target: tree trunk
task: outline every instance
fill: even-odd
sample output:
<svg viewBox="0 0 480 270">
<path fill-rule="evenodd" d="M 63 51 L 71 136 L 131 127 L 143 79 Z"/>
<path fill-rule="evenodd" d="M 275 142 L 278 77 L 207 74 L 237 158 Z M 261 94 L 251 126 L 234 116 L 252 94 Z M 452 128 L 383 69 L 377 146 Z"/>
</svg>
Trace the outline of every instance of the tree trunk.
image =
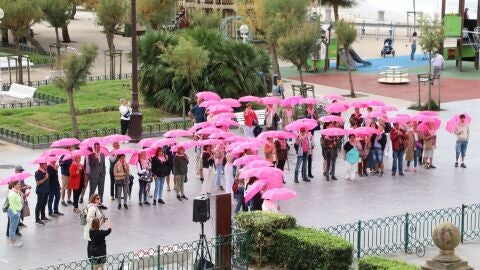
<svg viewBox="0 0 480 270">
<path fill-rule="evenodd" d="M 57 49 L 56 62 L 57 68 L 61 67 L 60 66 L 60 58 L 61 54 L 60 47 L 60 43 L 58 27 L 55 27 L 56 41 L 56 51 Z"/>
<path fill-rule="evenodd" d="M 279 66 L 278 59 L 278 55 L 276 49 L 276 45 L 274 44 L 271 45 L 272 61 L 272 65 L 273 73 L 276 74 L 281 78 L 280 68 Z"/>
<path fill-rule="evenodd" d="M 20 48 L 19 38 L 15 38 L 16 51 L 18 59 L 17 60 L 17 64 L 16 68 L 18 73 L 17 83 L 22 84 L 23 84 L 23 79 L 22 60 L 22 54 Z"/>
<path fill-rule="evenodd" d="M 70 14 L 70 20 L 74 20 L 76 18 L 74 18 L 76 14 L 77 10 L 76 3 L 74 2 L 72 6 L 72 8 Z"/>
<path fill-rule="evenodd" d="M 1 30 L 2 40 L 2 44 L 8 44 L 9 42 L 9 34 L 8 29 L 3 29 Z"/>
<path fill-rule="evenodd" d="M 429 52 L 429 77 L 428 86 L 429 84 L 428 94 L 427 109 L 430 110 L 431 108 L 431 101 L 432 81 L 432 73 L 431 52 Z"/>
<path fill-rule="evenodd" d="M 64 25 L 66 26 L 62 26 L 62 34 L 63 42 L 66 43 L 71 43 L 71 39 L 70 38 L 68 29 L 68 25 Z"/>
<path fill-rule="evenodd" d="M 44 50 L 40 43 L 31 35 L 26 35 L 26 38 L 28 42 L 38 50 L 42 51 Z"/>
<path fill-rule="evenodd" d="M 306 98 L 307 96 L 307 94 L 304 88 L 303 75 L 302 71 L 302 67 L 301 66 L 297 66 L 297 69 L 300 75 L 300 83 L 301 81 L 300 88 L 300 92 L 302 96 L 302 97 Z"/>
<path fill-rule="evenodd" d="M 338 22 L 339 20 L 338 5 L 334 4 L 333 5 L 334 16 L 335 22 Z"/>
<path fill-rule="evenodd" d="M 346 58 L 346 65 L 348 73 L 349 78 L 350 90 L 351 90 L 350 95 L 353 99 L 354 98 L 356 97 L 354 89 L 353 82 L 351 74 L 350 65 L 349 55 L 347 53 Z M 348 52 L 350 50 L 348 49 L 344 51 Z"/>
<path fill-rule="evenodd" d="M 70 111 L 72 126 L 72 135 L 73 137 L 78 138 L 79 136 L 79 131 L 77 122 L 75 106 L 74 104 L 73 89 L 67 89 L 67 98 L 69 103 Z"/>
<path fill-rule="evenodd" d="M 110 78 L 113 79 L 114 79 L 115 73 L 114 68 L 115 70 L 114 60 L 114 56 L 113 54 L 115 50 L 114 39 L 114 33 L 106 33 L 106 37 L 108 46 L 109 47 L 109 51 L 110 57 L 109 55 L 110 61 Z"/>
</svg>

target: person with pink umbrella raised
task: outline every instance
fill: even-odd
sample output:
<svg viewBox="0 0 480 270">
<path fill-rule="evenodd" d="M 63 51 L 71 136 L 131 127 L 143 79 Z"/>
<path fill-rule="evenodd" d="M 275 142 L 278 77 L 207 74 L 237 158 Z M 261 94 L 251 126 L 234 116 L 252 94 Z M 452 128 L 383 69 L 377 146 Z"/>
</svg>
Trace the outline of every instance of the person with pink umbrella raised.
<svg viewBox="0 0 480 270">
<path fill-rule="evenodd" d="M 311 134 L 307 134 L 307 132 L 305 128 L 301 128 L 300 133 L 298 137 L 295 142 L 295 148 L 297 157 L 297 161 L 296 163 L 294 181 L 295 183 L 299 183 L 298 178 L 300 168 L 301 166 L 301 170 L 302 180 L 306 182 L 310 182 L 311 181 L 307 176 L 307 164 L 308 152 L 311 146 L 310 145 L 311 140 L 307 137 Z"/>
<path fill-rule="evenodd" d="M 277 130 L 278 128 L 279 117 L 273 104 L 267 104 L 267 106 L 265 109 L 265 126 L 267 131 L 270 130 Z"/>
<path fill-rule="evenodd" d="M 274 143 L 275 147 L 276 155 L 277 160 L 276 167 L 281 170 L 284 171 L 284 167 L 287 161 L 288 157 L 288 153 L 290 149 L 290 147 L 286 141 L 285 138 L 277 138 Z M 286 183 L 284 179 L 282 183 Z"/>
<path fill-rule="evenodd" d="M 115 192 L 115 185 L 114 168 L 116 163 L 118 162 L 119 158 L 115 153 L 116 150 L 120 149 L 120 144 L 119 142 L 115 142 L 111 144 L 113 148 L 109 155 L 109 164 L 110 188 L 111 199 L 112 201 L 116 199 Z M 88 170 L 86 170 L 87 174 L 89 174 L 90 170 L 89 166 L 87 161 Z"/>
<path fill-rule="evenodd" d="M 103 205 L 103 198 L 105 179 L 106 172 L 105 159 L 105 154 L 100 151 L 100 143 L 96 142 L 93 148 L 94 152 L 88 155 L 88 161 L 90 168 L 89 176 L 90 180 L 90 184 L 89 197 L 94 194 L 98 186 L 98 195 L 100 196 L 102 204 L 98 207 L 101 209 L 106 211 L 107 207 Z"/>
<path fill-rule="evenodd" d="M 354 109 L 354 113 L 350 116 L 349 121 L 351 129 L 352 128 L 361 127 L 363 123 L 363 117 L 360 111 L 360 109 L 359 107 L 355 107 Z"/>
<path fill-rule="evenodd" d="M 157 205 L 157 200 L 159 204 L 165 204 L 165 201 L 163 199 L 163 189 L 165 182 L 166 176 L 170 175 L 170 166 L 168 160 L 168 156 L 164 152 L 163 147 L 158 147 L 154 155 L 151 160 L 152 166 L 152 171 L 155 181 L 153 200 L 153 205 Z"/>
<path fill-rule="evenodd" d="M 410 171 L 410 166 L 413 160 L 413 172 L 417 172 L 416 171 L 418 165 L 418 161 L 419 151 L 421 147 L 419 131 L 418 130 L 418 123 L 415 121 L 411 121 L 409 129 L 407 132 L 407 137 L 405 153 L 405 159 L 407 162 L 407 167 L 405 171 Z"/>
<path fill-rule="evenodd" d="M 392 156 L 393 160 L 392 165 L 392 176 L 396 176 L 397 169 L 400 176 L 404 176 L 403 169 L 403 162 L 405 150 L 406 141 L 407 139 L 406 130 L 400 128 L 399 123 L 395 122 L 391 131 L 390 132 L 390 136 L 392 144 Z"/>
<path fill-rule="evenodd" d="M 202 164 L 204 180 L 202 183 L 202 187 L 201 189 L 202 195 L 209 195 L 211 194 L 211 190 L 213 179 L 213 175 L 214 159 L 212 147 L 211 145 L 205 145 L 202 150 Z"/>
<path fill-rule="evenodd" d="M 458 116 L 459 120 L 454 130 L 454 134 L 457 136 L 456 145 L 456 156 L 455 167 L 458 167 L 458 160 L 461 155 L 461 165 L 459 165 L 463 168 L 467 168 L 464 161 L 466 154 L 470 132 L 469 125 L 466 121 L 466 114 L 462 114 Z"/>
<path fill-rule="evenodd" d="M 336 181 L 338 180 L 335 176 L 335 168 L 337 156 L 337 149 L 340 142 L 340 137 L 338 136 L 330 135 L 326 134 L 322 134 L 320 142 L 322 147 L 322 154 L 324 158 L 324 176 L 326 177 L 326 181 L 330 181 L 330 176 L 332 180 Z M 332 123 L 326 123 L 326 127 L 322 132 L 327 131 L 332 125 Z"/>
<path fill-rule="evenodd" d="M 375 134 L 377 133 L 372 134 L 370 141 L 372 149 L 373 163 L 374 163 L 375 173 L 378 173 L 378 177 L 382 177 L 384 173 L 384 164 L 383 160 L 384 156 L 384 152 L 386 147 L 387 141 L 387 137 L 388 137 L 384 131 L 384 127 L 381 123 L 378 127 L 380 134 Z"/>
<path fill-rule="evenodd" d="M 142 149 L 138 155 L 138 161 L 136 165 L 139 182 L 139 206 L 147 205 L 149 206 L 150 204 L 147 197 L 147 185 L 152 182 L 152 166 L 150 161 L 147 155 L 147 150 Z"/>
<path fill-rule="evenodd" d="M 18 235 L 17 237 L 16 232 L 19 223 L 22 210 L 22 203 L 23 199 L 20 191 L 21 185 L 19 181 L 14 181 L 9 184 L 9 191 L 7 199 L 9 207 L 8 205 L 7 213 L 10 221 L 9 232 L 10 244 L 15 247 L 21 247 L 24 243 L 18 239 Z"/>
</svg>

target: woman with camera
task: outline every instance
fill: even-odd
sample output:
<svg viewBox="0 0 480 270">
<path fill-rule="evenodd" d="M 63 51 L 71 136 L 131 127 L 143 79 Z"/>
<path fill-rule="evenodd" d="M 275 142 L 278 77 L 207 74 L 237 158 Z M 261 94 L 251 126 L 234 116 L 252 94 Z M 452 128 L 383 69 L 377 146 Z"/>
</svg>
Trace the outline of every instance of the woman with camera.
<svg viewBox="0 0 480 270">
<path fill-rule="evenodd" d="M 112 230 L 112 226 L 111 221 L 105 218 L 100 219 L 95 217 L 92 221 L 92 225 L 89 234 L 91 240 L 90 249 L 90 258 L 93 257 L 94 269 L 99 270 L 103 269 L 103 265 L 106 260 L 106 243 L 105 238 L 110 234 Z M 107 230 L 100 230 L 101 224 L 105 224 L 109 227 Z"/>
</svg>

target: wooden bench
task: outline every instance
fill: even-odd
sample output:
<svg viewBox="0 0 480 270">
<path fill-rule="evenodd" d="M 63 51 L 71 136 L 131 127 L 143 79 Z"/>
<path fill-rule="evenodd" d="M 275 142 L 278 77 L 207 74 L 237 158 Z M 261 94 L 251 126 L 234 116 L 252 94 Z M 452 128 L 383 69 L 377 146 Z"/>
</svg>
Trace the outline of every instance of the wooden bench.
<svg viewBox="0 0 480 270">
<path fill-rule="evenodd" d="M 23 85 L 15 83 L 12 83 L 8 91 L 1 92 L 0 94 L 3 95 L 16 98 L 23 99 L 32 99 L 36 90 L 36 88 Z"/>
<path fill-rule="evenodd" d="M 263 125 L 265 120 L 265 110 L 255 110 L 255 112 L 257 116 L 259 123 L 259 125 Z M 245 125 L 244 112 L 237 112 L 239 113 L 235 113 L 235 115 L 236 119 L 240 126 L 244 126 Z"/>
</svg>

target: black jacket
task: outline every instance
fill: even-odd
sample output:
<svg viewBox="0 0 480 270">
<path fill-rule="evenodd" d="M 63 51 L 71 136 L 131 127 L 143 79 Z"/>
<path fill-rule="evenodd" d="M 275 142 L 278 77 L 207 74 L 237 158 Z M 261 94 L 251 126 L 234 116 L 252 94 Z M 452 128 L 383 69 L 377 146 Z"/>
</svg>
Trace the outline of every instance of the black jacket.
<svg viewBox="0 0 480 270">
<path fill-rule="evenodd" d="M 111 229 L 106 229 L 108 230 L 91 230 L 90 229 L 89 234 L 91 241 L 89 248 L 90 246 L 90 252 L 93 257 L 105 256 L 106 254 L 106 243 L 105 238 L 111 233 Z"/>
<path fill-rule="evenodd" d="M 382 151 L 384 151 L 386 146 L 387 140 L 386 134 L 384 133 L 382 133 L 381 135 L 381 139 L 380 137 L 379 142 L 381 146 Z M 376 138 L 377 134 L 373 134 L 371 137 L 371 144 L 373 148 Z"/>
<path fill-rule="evenodd" d="M 151 161 L 152 169 L 152 173 L 157 177 L 165 177 L 169 175 L 171 170 L 169 162 L 167 157 L 166 161 L 163 162 L 159 160 L 160 159 L 156 156 L 154 156 Z"/>
</svg>

